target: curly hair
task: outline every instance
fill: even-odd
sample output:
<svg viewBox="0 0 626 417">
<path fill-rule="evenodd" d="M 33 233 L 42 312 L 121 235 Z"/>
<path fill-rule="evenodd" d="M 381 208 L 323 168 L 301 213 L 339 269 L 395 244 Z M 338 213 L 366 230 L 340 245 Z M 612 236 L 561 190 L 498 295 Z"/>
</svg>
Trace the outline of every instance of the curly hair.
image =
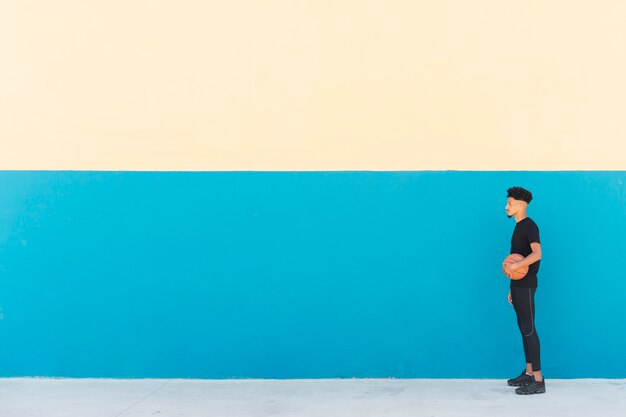
<svg viewBox="0 0 626 417">
<path fill-rule="evenodd" d="M 511 197 L 517 200 L 521 200 L 527 202 L 525 203 L 530 203 L 533 197 L 531 192 L 521 187 L 515 186 L 516 187 L 512 187 L 507 190 L 507 197 Z"/>
</svg>

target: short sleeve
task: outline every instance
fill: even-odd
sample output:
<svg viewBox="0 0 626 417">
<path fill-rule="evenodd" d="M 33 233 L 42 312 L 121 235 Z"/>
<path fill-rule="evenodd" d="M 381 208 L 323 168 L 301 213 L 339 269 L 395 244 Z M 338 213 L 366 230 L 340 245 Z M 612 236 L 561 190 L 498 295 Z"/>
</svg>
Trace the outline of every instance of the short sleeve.
<svg viewBox="0 0 626 417">
<path fill-rule="evenodd" d="M 540 239 L 539 230 L 537 226 L 533 221 L 527 228 L 526 233 L 527 231 L 527 236 L 528 242 L 529 244 L 534 243 L 540 243 Z"/>
</svg>

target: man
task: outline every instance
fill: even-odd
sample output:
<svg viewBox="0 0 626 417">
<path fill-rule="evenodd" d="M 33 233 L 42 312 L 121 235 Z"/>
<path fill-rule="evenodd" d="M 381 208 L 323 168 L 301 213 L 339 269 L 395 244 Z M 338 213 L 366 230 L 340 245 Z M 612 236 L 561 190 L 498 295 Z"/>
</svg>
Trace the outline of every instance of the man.
<svg viewBox="0 0 626 417">
<path fill-rule="evenodd" d="M 517 377 L 507 380 L 508 385 L 517 387 L 516 394 L 524 395 L 545 393 L 545 382 L 541 373 L 540 352 L 540 344 L 534 322 L 535 316 L 534 296 L 537 285 L 537 275 L 542 255 L 538 228 L 535 222 L 526 215 L 527 207 L 533 198 L 531 192 L 521 187 L 512 187 L 507 190 L 507 203 L 505 208 L 509 218 L 514 217 L 516 224 L 512 237 L 510 253 L 517 253 L 526 257 L 520 261 L 512 264 L 505 268 L 505 273 L 510 277 L 514 270 L 522 267 L 529 266 L 528 272 L 521 280 L 511 280 L 510 291 L 508 295 L 508 301 L 514 308 L 517 318 L 517 322 L 522 335 L 523 345 L 526 362 L 526 369 Z"/>
</svg>

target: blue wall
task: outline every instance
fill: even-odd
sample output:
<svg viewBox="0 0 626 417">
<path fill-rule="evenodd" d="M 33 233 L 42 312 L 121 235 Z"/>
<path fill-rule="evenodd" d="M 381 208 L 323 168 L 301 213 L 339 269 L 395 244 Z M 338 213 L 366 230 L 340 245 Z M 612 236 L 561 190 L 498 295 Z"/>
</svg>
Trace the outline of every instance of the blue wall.
<svg viewBox="0 0 626 417">
<path fill-rule="evenodd" d="M 537 295 L 537 324 L 543 351 L 543 368 L 547 377 L 626 377 L 624 350 L 626 343 L 626 273 L 621 266 L 626 252 L 626 172 L 266 172 L 140 173 L 126 172 L 3 172 L 0 180 L 0 376 L 271 378 L 365 377 L 508 377 L 521 369 L 524 360 L 513 311 L 506 300 L 509 282 L 500 271 L 501 260 L 508 252 L 514 221 L 504 214 L 507 187 L 522 184 L 536 195 L 528 213 L 539 223 L 544 251 Z"/>
</svg>

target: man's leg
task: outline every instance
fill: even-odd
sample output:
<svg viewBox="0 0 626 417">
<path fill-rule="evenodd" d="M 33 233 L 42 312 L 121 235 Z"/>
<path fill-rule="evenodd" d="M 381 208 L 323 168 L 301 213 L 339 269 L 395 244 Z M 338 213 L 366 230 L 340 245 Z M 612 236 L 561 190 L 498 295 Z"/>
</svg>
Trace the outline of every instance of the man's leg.
<svg viewBox="0 0 626 417">
<path fill-rule="evenodd" d="M 529 360 L 529 354 L 528 345 L 526 339 L 522 336 L 523 345 L 523 349 L 526 361 L 525 370 L 518 376 L 507 380 L 507 385 L 512 386 L 519 387 L 533 382 L 533 371 L 531 362 Z M 521 327 L 522 323 L 520 319 L 522 313 L 518 311 L 520 307 L 518 298 L 520 297 L 512 287 L 511 292 L 511 302 L 516 314 L 518 327 Z"/>
<path fill-rule="evenodd" d="M 531 394 L 536 393 L 545 392 L 545 386 L 541 372 L 540 353 L 540 344 L 534 322 L 535 314 L 534 296 L 536 288 L 512 288 L 512 297 L 517 315 L 519 328 L 522 335 L 525 351 L 528 372 L 529 364 L 534 378 L 534 384 L 532 383 L 525 389 L 521 388 L 515 393 Z"/>
<path fill-rule="evenodd" d="M 526 374 L 533 375 L 533 368 L 529 358 L 530 357 L 528 348 L 528 344 L 526 338 L 522 336 L 523 348 L 524 353 L 526 361 Z M 523 314 L 518 311 L 518 298 L 517 294 L 513 295 L 513 288 L 511 291 L 512 298 L 512 302 L 514 309 L 516 313 L 518 327 L 521 329 L 523 324 L 519 316 Z"/>
<path fill-rule="evenodd" d="M 526 364 L 526 373 L 530 375 L 534 374 L 533 373 L 532 364 L 528 362 Z"/>
<path fill-rule="evenodd" d="M 535 288 L 512 288 L 512 297 L 517 317 L 518 324 L 522 337 L 527 367 L 527 371 L 532 371 L 533 374 L 537 374 L 541 381 L 540 344 L 534 321 L 535 312 L 534 299 Z"/>
</svg>

